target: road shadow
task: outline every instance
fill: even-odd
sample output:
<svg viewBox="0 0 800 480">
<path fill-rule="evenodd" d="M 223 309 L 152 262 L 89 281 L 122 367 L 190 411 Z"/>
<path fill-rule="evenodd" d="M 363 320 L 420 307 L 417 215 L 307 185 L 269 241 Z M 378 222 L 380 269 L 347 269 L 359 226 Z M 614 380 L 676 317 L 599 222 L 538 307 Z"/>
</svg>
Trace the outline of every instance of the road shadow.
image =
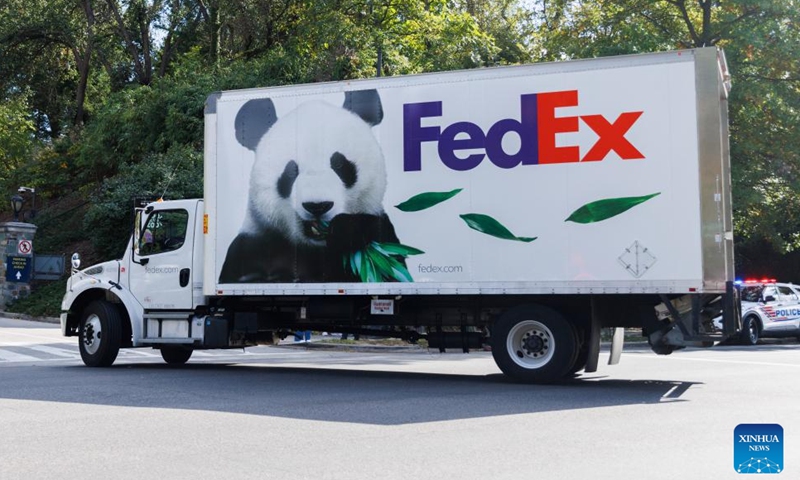
<svg viewBox="0 0 800 480">
<path fill-rule="evenodd" d="M 190 363 L 180 368 L 171 368 L 163 364 L 133 364 L 104 369 L 92 369 L 80 366 L 47 367 L 9 367 L 2 370 L 8 381 L 0 391 L 0 398 L 95 405 L 211 411 L 310 420 L 381 425 L 396 425 L 638 404 L 655 404 L 685 400 L 680 397 L 696 383 L 679 381 L 607 379 L 601 376 L 588 375 L 553 385 L 520 385 L 499 373 L 478 376 L 443 374 L 221 364 Z"/>
</svg>

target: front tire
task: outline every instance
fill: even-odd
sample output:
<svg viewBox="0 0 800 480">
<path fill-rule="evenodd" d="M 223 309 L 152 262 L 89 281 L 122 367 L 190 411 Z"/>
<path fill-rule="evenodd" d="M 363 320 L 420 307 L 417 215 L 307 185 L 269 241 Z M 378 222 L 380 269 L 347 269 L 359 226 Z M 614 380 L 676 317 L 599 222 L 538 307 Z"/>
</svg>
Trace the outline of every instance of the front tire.
<svg viewBox="0 0 800 480">
<path fill-rule="evenodd" d="M 112 365 L 118 355 L 121 344 L 122 322 L 121 317 L 116 307 L 108 301 L 98 300 L 89 304 L 84 311 L 80 326 L 79 347 L 82 360 L 87 367 L 107 367 Z"/>
<path fill-rule="evenodd" d="M 567 374 L 577 361 L 577 337 L 573 328 L 558 312 L 543 306 L 532 305 L 510 309 L 499 317 L 492 331 L 492 354 L 497 365 L 508 376 L 518 381 L 528 383 L 549 383 L 559 380 Z"/>
<path fill-rule="evenodd" d="M 743 326 L 740 339 L 742 344 L 752 346 L 757 344 L 760 336 L 760 329 L 759 322 L 752 316 L 747 316 L 743 321 Z"/>
<path fill-rule="evenodd" d="M 167 364 L 172 365 L 181 365 L 186 363 L 190 358 L 193 352 L 192 349 L 185 348 L 165 347 L 160 350 L 162 358 Z"/>
</svg>

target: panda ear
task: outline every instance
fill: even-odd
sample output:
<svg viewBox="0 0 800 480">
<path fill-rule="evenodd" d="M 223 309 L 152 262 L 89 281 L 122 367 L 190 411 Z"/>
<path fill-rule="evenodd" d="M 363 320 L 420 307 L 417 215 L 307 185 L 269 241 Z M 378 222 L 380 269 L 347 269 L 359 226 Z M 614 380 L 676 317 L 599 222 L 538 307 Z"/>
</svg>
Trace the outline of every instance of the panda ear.
<svg viewBox="0 0 800 480">
<path fill-rule="evenodd" d="M 235 129 L 236 137 L 240 144 L 249 149 L 255 151 L 256 147 L 263 136 L 277 120 L 274 104 L 270 98 L 256 99 L 248 101 L 241 107 L 236 116 L 235 123 Z"/>
<path fill-rule="evenodd" d="M 369 90 L 349 91 L 345 93 L 343 108 L 352 112 L 359 116 L 367 123 L 372 126 L 379 124 L 383 118 L 383 111 L 380 97 L 376 89 Z"/>
</svg>

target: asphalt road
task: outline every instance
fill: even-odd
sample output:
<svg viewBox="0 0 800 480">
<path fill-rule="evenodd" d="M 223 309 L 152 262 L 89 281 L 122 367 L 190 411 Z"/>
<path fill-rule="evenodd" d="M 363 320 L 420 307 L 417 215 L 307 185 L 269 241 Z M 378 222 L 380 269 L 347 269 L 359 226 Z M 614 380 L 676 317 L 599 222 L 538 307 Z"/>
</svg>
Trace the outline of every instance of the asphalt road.
<svg viewBox="0 0 800 480">
<path fill-rule="evenodd" d="M 794 342 L 774 342 L 753 348 L 731 347 L 684 351 L 662 358 L 640 348 L 625 352 L 619 364 L 559 385 L 535 386 L 513 384 L 500 373 L 488 352 L 443 355 L 421 351 L 366 353 L 263 346 L 251 350 L 203 352 L 182 368 L 168 368 L 155 350 L 125 350 L 111 369 L 92 369 L 81 366 L 75 338 L 62 338 L 56 325 L 0 319 L 0 479 L 353 479 L 721 479 L 742 477 L 733 470 L 733 429 L 741 423 L 778 423 L 784 428 L 784 470 L 778 478 L 800 479 L 800 345 Z"/>
</svg>

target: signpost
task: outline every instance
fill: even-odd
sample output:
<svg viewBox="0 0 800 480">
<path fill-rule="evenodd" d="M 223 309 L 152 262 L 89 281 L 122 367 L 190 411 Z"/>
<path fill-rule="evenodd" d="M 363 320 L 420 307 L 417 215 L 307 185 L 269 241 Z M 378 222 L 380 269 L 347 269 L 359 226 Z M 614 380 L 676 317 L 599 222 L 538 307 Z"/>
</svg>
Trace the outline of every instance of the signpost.
<svg viewBox="0 0 800 480">
<path fill-rule="evenodd" d="M 18 253 L 23 255 L 27 255 L 31 254 L 33 250 L 32 243 L 30 240 L 20 240 L 18 244 Z"/>
<path fill-rule="evenodd" d="M 32 263 L 31 257 L 12 256 L 8 256 L 6 263 L 6 281 L 11 282 L 24 283 L 28 283 L 30 279 Z"/>
</svg>

